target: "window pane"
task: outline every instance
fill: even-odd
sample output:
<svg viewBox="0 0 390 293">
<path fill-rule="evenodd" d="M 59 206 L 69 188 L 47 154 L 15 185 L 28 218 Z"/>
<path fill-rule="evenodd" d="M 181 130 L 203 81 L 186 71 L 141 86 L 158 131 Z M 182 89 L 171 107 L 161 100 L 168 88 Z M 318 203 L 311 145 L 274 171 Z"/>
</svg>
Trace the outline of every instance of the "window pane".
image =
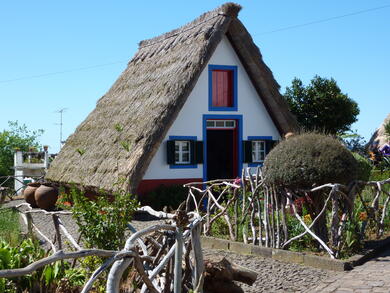
<svg viewBox="0 0 390 293">
<path fill-rule="evenodd" d="M 214 127 L 215 125 L 215 121 L 211 120 L 209 120 L 206 122 L 206 126 L 209 127 Z"/>
<path fill-rule="evenodd" d="M 259 157 L 260 161 L 264 161 L 265 157 L 265 152 L 264 151 L 260 153 L 260 159 Z"/>
<path fill-rule="evenodd" d="M 226 121 L 225 123 L 226 127 L 234 127 L 235 126 L 235 122 L 234 124 L 235 121 Z"/>
<path fill-rule="evenodd" d="M 224 127 L 224 121 L 216 121 L 216 127 Z"/>
<path fill-rule="evenodd" d="M 252 162 L 256 162 L 257 160 L 256 153 L 253 149 L 252 151 Z"/>
<path fill-rule="evenodd" d="M 184 152 L 185 151 L 189 151 L 189 142 L 183 141 L 182 144 L 182 151 Z"/>
<path fill-rule="evenodd" d="M 212 70 L 212 105 L 215 107 L 233 107 L 233 70 Z"/>
<path fill-rule="evenodd" d="M 179 156 L 179 152 L 175 152 L 175 162 L 178 163 L 180 161 Z"/>
<path fill-rule="evenodd" d="M 188 163 L 190 161 L 189 156 L 190 158 L 190 154 L 187 152 L 188 153 L 183 153 L 182 156 L 182 162 L 184 163 Z"/>
<path fill-rule="evenodd" d="M 257 141 L 252 141 L 252 151 L 254 151 L 254 153 L 257 149 Z"/>
<path fill-rule="evenodd" d="M 265 144 L 262 140 L 260 143 L 259 141 L 259 146 L 260 150 L 264 151 L 265 149 Z"/>
</svg>

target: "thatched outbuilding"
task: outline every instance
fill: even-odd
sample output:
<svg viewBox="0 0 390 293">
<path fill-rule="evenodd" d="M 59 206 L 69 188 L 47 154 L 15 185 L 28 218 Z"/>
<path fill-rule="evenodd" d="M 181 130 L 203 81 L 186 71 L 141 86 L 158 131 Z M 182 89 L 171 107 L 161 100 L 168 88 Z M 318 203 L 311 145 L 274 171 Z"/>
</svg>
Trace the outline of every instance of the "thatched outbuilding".
<svg viewBox="0 0 390 293">
<path fill-rule="evenodd" d="M 390 113 L 389 113 L 382 123 L 375 131 L 371 137 L 371 138 L 368 144 L 368 147 L 374 145 L 375 145 L 379 148 L 383 147 L 384 145 L 390 141 L 390 137 L 386 134 L 385 127 L 385 125 L 389 123 L 390 121 Z"/>
<path fill-rule="evenodd" d="M 237 17 L 241 7 L 233 3 L 227 3 L 214 10 L 206 13 L 182 27 L 157 37 L 140 42 L 138 50 L 118 79 L 106 94 L 98 100 L 96 107 L 68 139 L 47 174 L 46 179 L 63 184 L 75 183 L 88 189 L 112 191 L 119 189 L 144 192 L 161 183 L 171 184 L 210 179 L 219 176 L 233 177 L 239 175 L 241 167 L 261 165 L 272 143 L 287 133 L 296 131 L 297 123 L 279 92 L 279 87 L 270 70 L 264 63 L 260 52 L 247 30 Z"/>
</svg>

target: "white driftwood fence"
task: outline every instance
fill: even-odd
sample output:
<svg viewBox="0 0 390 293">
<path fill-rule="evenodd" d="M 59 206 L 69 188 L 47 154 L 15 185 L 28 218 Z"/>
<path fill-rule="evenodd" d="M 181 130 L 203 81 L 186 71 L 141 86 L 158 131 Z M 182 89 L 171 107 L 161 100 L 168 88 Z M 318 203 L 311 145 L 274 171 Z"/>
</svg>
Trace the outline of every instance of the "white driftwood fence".
<svg viewBox="0 0 390 293">
<path fill-rule="evenodd" d="M 194 292 L 203 292 L 203 258 L 200 240 L 202 217 L 196 212 L 187 212 L 179 209 L 173 214 L 155 211 L 149 207 L 140 208 L 141 211 L 145 211 L 156 217 L 167 219 L 170 223 L 155 225 L 137 232 L 129 223 L 129 228 L 133 233 L 128 239 L 123 251 L 113 251 L 94 249 L 84 249 L 72 236 L 60 220 L 59 215 L 71 213 L 66 211 L 47 211 L 39 209 L 32 209 L 29 204 L 25 203 L 15 207 L 20 213 L 28 228 L 28 232 L 33 237 L 33 231 L 47 241 L 53 253 L 49 256 L 33 263 L 24 268 L 5 270 L 0 270 L 0 278 L 9 278 L 21 276 L 32 273 L 38 269 L 60 260 L 73 259 L 89 256 L 107 257 L 106 261 L 95 271 L 85 285 L 82 291 L 84 293 L 92 289 L 94 283 L 101 273 L 109 269 L 106 292 L 111 293 L 119 292 L 120 281 L 124 272 L 129 266 L 133 266 L 137 274 L 133 276 L 133 282 L 140 285 L 142 293 L 150 292 L 154 293 L 169 292 L 181 293 L 183 288 L 187 291 L 190 289 Z M 53 240 L 49 239 L 33 222 L 31 213 L 43 213 L 52 217 L 56 233 Z M 69 252 L 64 252 L 61 236 L 61 231 L 69 241 L 75 251 Z"/>
<path fill-rule="evenodd" d="M 315 239 L 331 258 L 338 258 L 345 241 L 343 235 L 347 221 L 352 217 L 355 199 L 359 196 L 367 215 L 367 221 L 372 221 L 377 227 L 377 237 L 382 236 L 384 231 L 384 219 L 389 210 L 390 193 L 383 186 L 390 186 L 390 179 L 377 182 L 369 182 L 357 181 L 347 186 L 340 184 L 327 184 L 307 190 L 291 190 L 266 185 L 259 167 L 254 175 L 249 168 L 243 171 L 240 179 L 215 180 L 206 182 L 197 182 L 185 184 L 189 189 L 188 199 L 200 198 L 194 208 L 198 211 L 202 203 L 205 210 L 203 232 L 206 236 L 212 235 L 213 224 L 217 221 L 223 221 L 227 226 L 230 240 L 237 241 L 267 247 L 287 249 L 292 242 L 308 234 Z M 296 200 L 314 193 L 325 195 L 320 209 L 312 220 L 308 225 L 299 213 Z M 324 216 L 327 210 L 331 210 L 330 238 L 327 242 L 314 232 L 313 226 Z M 290 238 L 286 217 L 287 213 L 294 216 L 304 229 L 303 233 Z M 375 195 L 369 204 L 365 203 L 368 199 L 363 199 L 361 192 L 365 186 L 370 186 Z"/>
<path fill-rule="evenodd" d="M 205 235 L 213 235 L 213 225 L 222 220 L 227 227 L 230 240 L 241 240 L 246 243 L 267 247 L 287 249 L 292 242 L 308 234 L 333 258 L 338 258 L 345 241 L 345 226 L 352 217 L 355 199 L 359 198 L 367 215 L 366 221 L 370 221 L 376 226 L 377 236 L 383 235 L 385 218 L 389 211 L 390 194 L 388 190 L 390 179 L 377 182 L 367 182 L 357 181 L 347 186 L 339 184 L 327 184 L 307 190 L 291 190 L 267 186 L 259 168 L 254 175 L 246 168 L 239 179 L 189 183 L 187 201 L 173 214 L 155 211 L 149 207 L 139 209 L 160 218 L 168 219 L 168 223 L 152 226 L 138 232 L 129 224 L 129 228 L 133 234 L 128 238 L 123 251 L 110 251 L 94 249 L 84 249 L 71 235 L 61 221 L 60 214 L 70 214 L 65 211 L 50 212 L 32 208 L 27 204 L 22 204 L 16 207 L 20 212 L 32 236 L 34 231 L 47 241 L 53 254 L 24 268 L 0 271 L 0 277 L 10 278 L 31 273 L 37 269 L 59 260 L 72 259 L 93 255 L 107 258 L 103 265 L 94 272 L 83 288 L 82 292 L 89 292 L 96 280 L 105 270 L 109 270 L 106 286 L 106 292 L 113 293 L 119 292 L 120 280 L 127 267 L 131 266 L 135 272 L 131 280 L 142 293 L 151 292 L 155 293 L 170 292 L 179 293 L 184 289 L 185 291 L 202 292 L 204 279 L 204 265 L 200 239 L 201 232 Z M 322 205 L 310 222 L 304 221 L 296 200 L 314 193 L 321 193 L 323 197 Z M 43 213 L 51 215 L 56 232 L 53 241 L 41 232 L 32 220 L 31 213 Z M 325 240 L 314 232 L 315 225 L 325 214 L 327 210 L 331 210 L 329 239 Z M 298 235 L 289 236 L 287 216 L 296 218 L 305 231 Z M 74 252 L 64 252 L 61 236 L 63 233 L 75 250 Z M 374 195 L 368 203 L 361 193 L 364 186 L 370 186 Z"/>
</svg>

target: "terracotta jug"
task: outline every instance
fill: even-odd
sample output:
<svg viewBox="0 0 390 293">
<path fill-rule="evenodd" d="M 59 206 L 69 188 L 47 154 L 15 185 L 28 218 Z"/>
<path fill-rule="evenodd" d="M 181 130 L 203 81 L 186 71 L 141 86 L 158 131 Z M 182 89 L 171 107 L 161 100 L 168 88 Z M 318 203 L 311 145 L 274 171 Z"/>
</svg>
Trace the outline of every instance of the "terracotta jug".
<svg viewBox="0 0 390 293">
<path fill-rule="evenodd" d="M 39 187 L 41 184 L 38 182 L 32 182 L 34 183 L 29 183 L 25 190 L 23 191 L 23 195 L 26 202 L 30 204 L 32 208 L 36 208 L 38 207 L 36 202 L 35 199 L 35 192 Z"/>
<path fill-rule="evenodd" d="M 41 208 L 46 210 L 50 210 L 54 208 L 57 200 L 58 198 L 58 191 L 57 187 L 49 183 L 43 183 L 35 192 L 35 200 L 39 208 Z"/>
</svg>

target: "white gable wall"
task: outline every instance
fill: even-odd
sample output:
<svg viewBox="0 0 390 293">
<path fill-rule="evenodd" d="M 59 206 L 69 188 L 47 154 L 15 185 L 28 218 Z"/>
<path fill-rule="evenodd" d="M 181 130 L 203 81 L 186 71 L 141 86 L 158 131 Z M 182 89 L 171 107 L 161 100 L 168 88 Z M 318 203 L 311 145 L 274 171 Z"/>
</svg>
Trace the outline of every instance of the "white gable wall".
<svg viewBox="0 0 390 293">
<path fill-rule="evenodd" d="M 203 114 L 232 115 L 242 115 L 243 131 L 242 139 L 247 140 L 248 136 L 271 136 L 275 140 L 280 139 L 280 135 L 256 91 L 245 70 L 228 39 L 224 37 L 216 49 L 208 64 L 209 65 L 218 65 L 237 66 L 237 82 L 238 92 L 237 97 L 238 111 L 209 111 L 208 72 L 208 65 L 202 72 L 197 83 L 182 109 L 167 134 L 151 162 L 145 174 L 143 179 L 168 179 L 203 178 L 203 164 L 198 164 L 197 168 L 185 169 L 171 169 L 167 163 L 166 152 L 166 142 L 170 136 L 196 136 L 198 140 L 203 140 Z M 247 163 L 242 166 L 247 168 Z"/>
</svg>

